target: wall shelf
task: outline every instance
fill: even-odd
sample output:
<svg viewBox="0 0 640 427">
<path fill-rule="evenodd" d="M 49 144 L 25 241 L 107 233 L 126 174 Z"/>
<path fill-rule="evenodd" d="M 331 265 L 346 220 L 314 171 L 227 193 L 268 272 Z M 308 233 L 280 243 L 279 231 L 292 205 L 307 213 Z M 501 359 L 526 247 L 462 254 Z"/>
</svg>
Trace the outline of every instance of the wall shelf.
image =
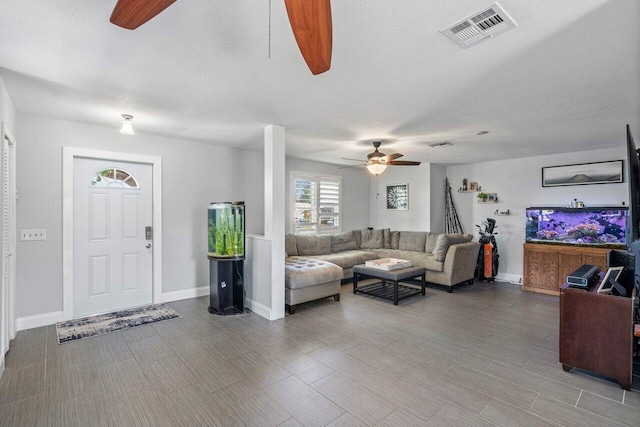
<svg viewBox="0 0 640 427">
<path fill-rule="evenodd" d="M 496 200 L 497 201 L 484 201 L 478 200 L 478 203 L 481 204 L 495 204 L 500 202 Z"/>
<path fill-rule="evenodd" d="M 475 190 L 462 190 L 458 189 L 458 192 L 461 193 L 476 193 L 479 191 Z"/>
</svg>

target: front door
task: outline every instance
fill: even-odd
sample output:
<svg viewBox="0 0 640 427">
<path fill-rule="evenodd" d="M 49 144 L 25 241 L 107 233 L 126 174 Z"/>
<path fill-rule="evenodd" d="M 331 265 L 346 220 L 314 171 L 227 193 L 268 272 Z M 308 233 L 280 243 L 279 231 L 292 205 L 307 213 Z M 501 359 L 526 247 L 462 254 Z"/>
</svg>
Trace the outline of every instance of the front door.
<svg viewBox="0 0 640 427">
<path fill-rule="evenodd" d="M 152 242 L 147 234 L 147 227 L 152 227 L 152 165 L 128 162 L 119 162 L 76 157 L 74 161 L 74 217 L 74 317 L 96 314 L 152 303 Z"/>
</svg>

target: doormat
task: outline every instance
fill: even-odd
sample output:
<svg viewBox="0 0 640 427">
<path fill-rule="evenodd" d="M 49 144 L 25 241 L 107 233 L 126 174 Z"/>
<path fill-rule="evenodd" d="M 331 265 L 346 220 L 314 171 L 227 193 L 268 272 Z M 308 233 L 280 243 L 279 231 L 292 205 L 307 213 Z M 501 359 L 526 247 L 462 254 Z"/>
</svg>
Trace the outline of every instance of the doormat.
<svg viewBox="0 0 640 427">
<path fill-rule="evenodd" d="M 164 304 L 157 304 L 131 309 L 123 310 L 106 314 L 90 316 L 69 321 L 56 323 L 56 327 L 58 342 L 60 344 L 72 341 L 106 334 L 164 320 L 182 317 L 176 311 Z"/>
</svg>

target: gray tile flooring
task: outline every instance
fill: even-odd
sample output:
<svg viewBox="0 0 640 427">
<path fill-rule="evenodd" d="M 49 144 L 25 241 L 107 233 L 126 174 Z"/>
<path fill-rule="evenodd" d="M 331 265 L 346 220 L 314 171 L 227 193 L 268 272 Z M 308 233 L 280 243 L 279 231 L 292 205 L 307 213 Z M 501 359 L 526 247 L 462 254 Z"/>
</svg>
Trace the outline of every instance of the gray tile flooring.
<svg viewBox="0 0 640 427">
<path fill-rule="evenodd" d="M 184 317 L 109 335 L 58 345 L 53 326 L 21 332 L 11 344 L 0 386 L 0 426 L 438 426 L 535 426 L 539 425 L 592 426 L 640 426 L 640 377 L 634 377 L 634 391 L 624 392 L 616 383 L 584 373 L 565 373 L 558 364 L 558 298 L 523 292 L 516 285 L 479 283 L 447 292 L 428 288 L 426 296 L 402 300 L 397 308 L 389 302 L 352 293 L 349 285 L 343 286 L 341 303 L 328 299 L 299 306 L 297 314 L 273 323 L 253 314 L 221 318 L 207 313 L 207 297 L 170 303 Z"/>
</svg>

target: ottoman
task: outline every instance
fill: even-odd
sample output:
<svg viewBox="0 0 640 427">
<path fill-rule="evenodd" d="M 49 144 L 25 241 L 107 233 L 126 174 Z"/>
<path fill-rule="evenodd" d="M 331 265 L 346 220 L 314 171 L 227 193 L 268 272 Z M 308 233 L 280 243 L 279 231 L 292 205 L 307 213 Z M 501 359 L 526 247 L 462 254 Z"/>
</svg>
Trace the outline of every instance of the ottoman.
<svg viewBox="0 0 640 427">
<path fill-rule="evenodd" d="M 326 297 L 333 296 L 336 302 L 340 300 L 341 280 L 343 276 L 343 271 L 341 267 L 329 262 L 317 259 L 296 257 L 295 259 L 287 259 L 285 263 L 285 302 L 289 309 L 289 314 L 294 314 L 296 309 L 296 305 L 306 302 Z"/>
</svg>

